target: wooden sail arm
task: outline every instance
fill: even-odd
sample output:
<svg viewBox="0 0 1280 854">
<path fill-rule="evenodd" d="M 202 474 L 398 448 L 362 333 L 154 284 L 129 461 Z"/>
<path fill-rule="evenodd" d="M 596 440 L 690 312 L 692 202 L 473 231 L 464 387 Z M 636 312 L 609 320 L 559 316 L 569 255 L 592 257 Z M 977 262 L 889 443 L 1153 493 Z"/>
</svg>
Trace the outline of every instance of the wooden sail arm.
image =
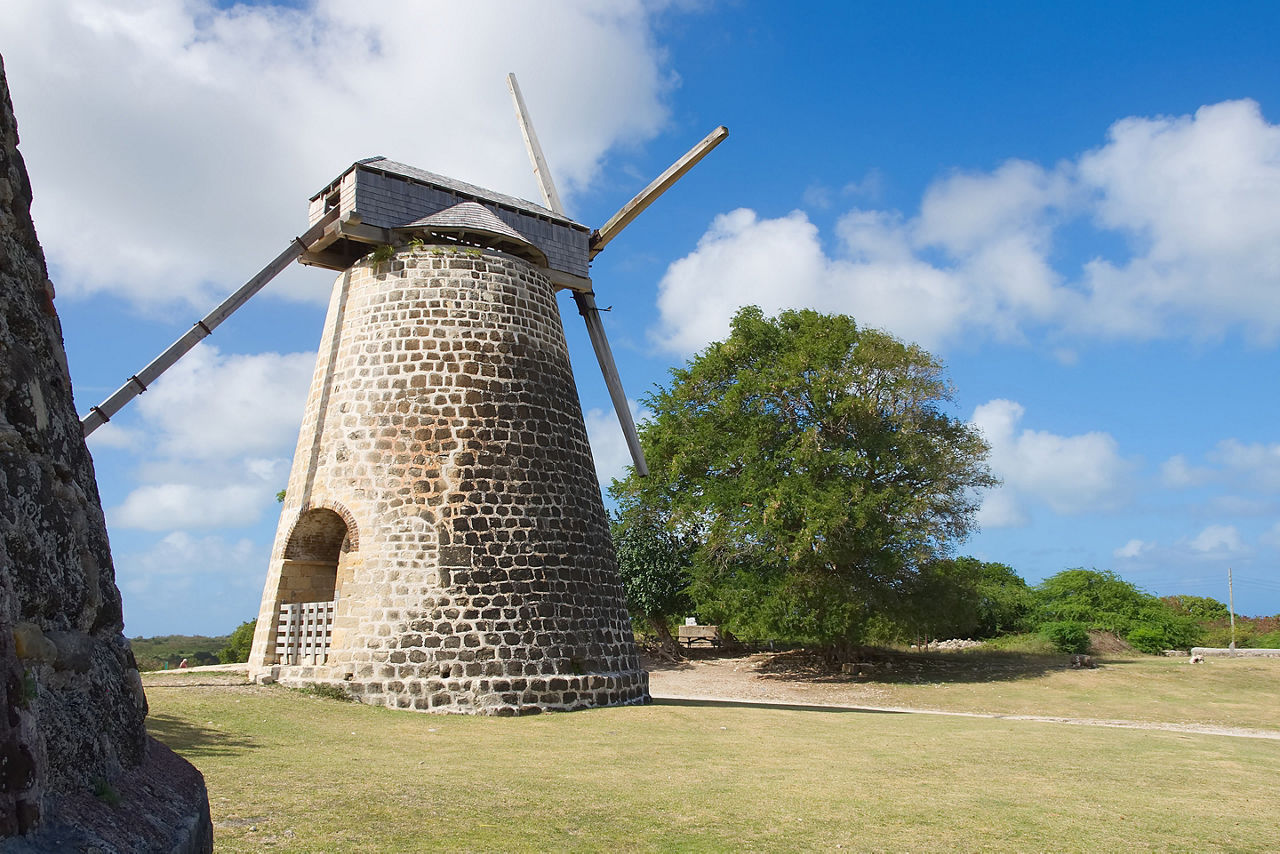
<svg viewBox="0 0 1280 854">
<path fill-rule="evenodd" d="M 632 458 L 636 473 L 642 477 L 648 476 L 648 468 L 626 397 L 595 301 L 593 292 L 573 291 L 573 297 L 586 323 L 589 335 Z"/>
<path fill-rule="evenodd" d="M 514 73 L 508 73 L 507 84 L 513 99 L 522 135 L 524 139 L 534 172 L 547 207 L 562 216 L 566 215 L 529 115 Z"/>
<path fill-rule="evenodd" d="M 81 418 L 83 435 L 87 437 L 98 427 L 107 422 L 132 399 L 146 390 L 169 368 L 288 266 L 292 262 L 300 257 L 337 219 L 339 211 L 335 209 L 327 214 L 240 288 L 216 307 L 140 371 L 132 376 L 115 392 L 100 404 L 90 408 L 90 412 Z"/>
<path fill-rule="evenodd" d="M 655 200 L 728 136 L 728 128 L 720 125 L 667 169 L 623 207 L 591 236 L 589 246 L 591 259 L 595 257 L 619 232 L 629 224 Z"/>
</svg>

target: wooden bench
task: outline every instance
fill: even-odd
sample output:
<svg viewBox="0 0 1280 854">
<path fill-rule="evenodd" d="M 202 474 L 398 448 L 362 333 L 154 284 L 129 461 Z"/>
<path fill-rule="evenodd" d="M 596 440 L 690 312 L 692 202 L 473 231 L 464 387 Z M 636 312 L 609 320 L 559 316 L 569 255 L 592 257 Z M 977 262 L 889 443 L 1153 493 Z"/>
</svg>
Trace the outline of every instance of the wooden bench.
<svg viewBox="0 0 1280 854">
<path fill-rule="evenodd" d="M 687 647 L 691 647 L 696 643 L 705 642 L 714 647 L 720 647 L 722 640 L 717 626 L 692 625 L 680 625 L 678 629 L 678 640 Z"/>
</svg>

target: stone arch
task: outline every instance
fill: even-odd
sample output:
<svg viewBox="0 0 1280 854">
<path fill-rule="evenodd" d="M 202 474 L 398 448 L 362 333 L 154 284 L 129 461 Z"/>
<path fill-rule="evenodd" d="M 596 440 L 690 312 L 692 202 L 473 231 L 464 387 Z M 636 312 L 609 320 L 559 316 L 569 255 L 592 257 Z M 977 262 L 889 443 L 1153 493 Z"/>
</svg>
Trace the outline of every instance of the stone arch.
<svg viewBox="0 0 1280 854">
<path fill-rule="evenodd" d="M 358 532 L 349 511 L 322 506 L 302 509 L 292 526 L 284 546 L 279 600 L 281 604 L 334 601 L 340 597 L 343 580 L 340 565 L 350 562 L 348 557 L 358 550 Z"/>
<path fill-rule="evenodd" d="M 310 526 L 325 524 L 329 517 L 324 514 L 317 514 L 316 511 L 325 510 L 337 515 L 345 527 L 345 539 L 341 544 L 341 551 L 345 553 L 359 550 L 359 529 L 351 512 L 341 503 L 334 501 L 324 501 L 313 505 L 304 505 L 293 522 L 286 542 L 284 558 L 289 559 L 294 556 L 288 553 L 295 542 L 295 534 L 298 533 L 299 525 Z M 333 524 L 331 519 L 327 524 Z"/>
</svg>

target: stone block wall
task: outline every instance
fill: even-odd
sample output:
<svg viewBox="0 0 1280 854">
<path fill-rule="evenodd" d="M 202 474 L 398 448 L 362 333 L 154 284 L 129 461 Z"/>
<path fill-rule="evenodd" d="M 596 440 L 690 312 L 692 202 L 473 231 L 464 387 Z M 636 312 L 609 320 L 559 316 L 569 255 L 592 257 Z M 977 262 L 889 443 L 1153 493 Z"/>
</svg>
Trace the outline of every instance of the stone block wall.
<svg viewBox="0 0 1280 854">
<path fill-rule="evenodd" d="M 334 291 L 268 575 L 251 662 L 255 674 L 285 682 L 339 682 L 365 701 L 418 710 L 507 714 L 646 701 L 647 677 L 638 662 L 552 285 L 543 273 L 525 261 L 495 251 L 431 246 L 401 250 L 390 262 L 360 264 L 340 276 Z M 295 535 L 322 512 L 343 520 L 354 568 L 342 579 L 332 650 L 323 667 L 281 667 L 274 664 L 274 627 Z"/>
</svg>

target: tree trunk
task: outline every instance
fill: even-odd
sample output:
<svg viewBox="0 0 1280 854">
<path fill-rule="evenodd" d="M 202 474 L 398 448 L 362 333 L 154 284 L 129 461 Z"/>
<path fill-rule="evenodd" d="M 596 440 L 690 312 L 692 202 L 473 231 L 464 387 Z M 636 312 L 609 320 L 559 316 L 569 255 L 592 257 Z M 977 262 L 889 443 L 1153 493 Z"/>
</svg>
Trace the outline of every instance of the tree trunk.
<svg viewBox="0 0 1280 854">
<path fill-rule="evenodd" d="M 674 659 L 683 659 L 684 657 L 678 642 L 672 635 L 665 617 L 651 614 L 648 618 L 650 624 L 661 643 L 663 651 Z"/>
</svg>

